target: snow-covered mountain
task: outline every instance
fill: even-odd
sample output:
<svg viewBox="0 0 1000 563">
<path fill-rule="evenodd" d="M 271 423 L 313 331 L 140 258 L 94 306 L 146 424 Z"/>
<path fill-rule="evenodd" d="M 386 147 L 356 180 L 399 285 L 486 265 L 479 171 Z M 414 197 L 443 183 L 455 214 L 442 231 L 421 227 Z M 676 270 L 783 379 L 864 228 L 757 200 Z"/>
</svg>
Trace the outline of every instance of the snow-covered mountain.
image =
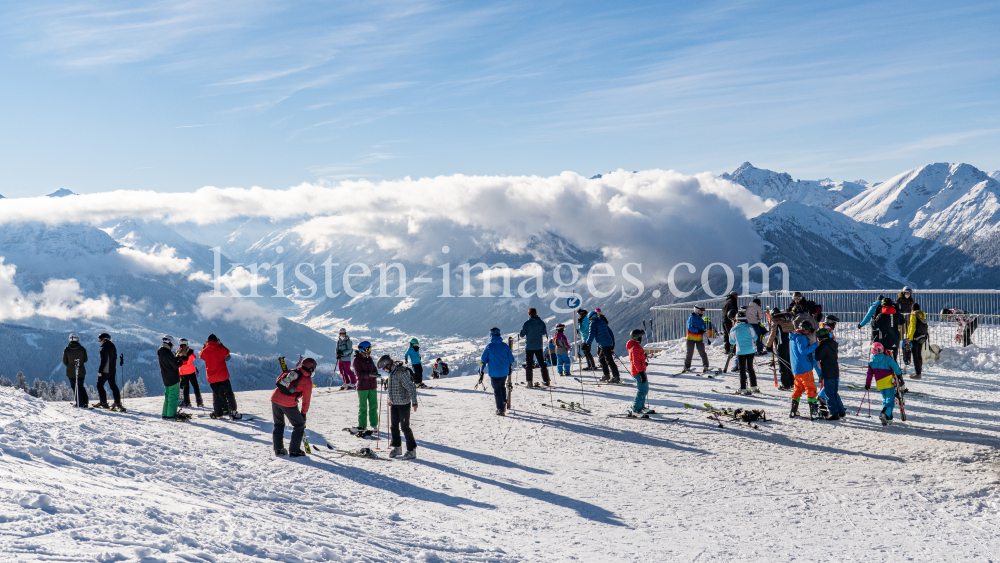
<svg viewBox="0 0 1000 563">
<path fill-rule="evenodd" d="M 64 197 L 73 195 L 77 195 L 70 190 L 65 188 L 62 188 L 58 190 L 47 195 L 47 197 Z"/>
<path fill-rule="evenodd" d="M 778 202 L 791 201 L 833 209 L 862 192 L 868 187 L 864 181 L 852 182 L 835 182 L 829 179 L 815 181 L 801 180 L 793 180 L 789 174 L 754 167 L 751 163 L 745 162 L 731 174 L 725 172 L 721 177 L 746 187 L 750 191 L 764 199 L 771 199 Z"/>
<path fill-rule="evenodd" d="M 994 179 L 999 180 L 1000 180 L 1000 170 L 996 170 L 989 174 L 989 176 Z"/>
<path fill-rule="evenodd" d="M 1000 182 L 990 177 L 984 172 L 968 164 L 937 163 L 916 168 L 898 175 L 879 185 L 867 190 L 841 205 L 837 210 L 858 221 L 892 229 L 898 228 L 917 237 L 959 249 L 969 255 L 971 260 L 979 264 L 1000 265 Z"/>
</svg>

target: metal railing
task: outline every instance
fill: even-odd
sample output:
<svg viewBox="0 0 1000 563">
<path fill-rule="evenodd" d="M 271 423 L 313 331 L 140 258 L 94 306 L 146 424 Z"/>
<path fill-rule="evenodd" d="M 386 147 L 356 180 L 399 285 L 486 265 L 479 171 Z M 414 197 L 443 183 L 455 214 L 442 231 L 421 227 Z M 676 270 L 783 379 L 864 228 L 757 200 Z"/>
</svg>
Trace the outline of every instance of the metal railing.
<svg viewBox="0 0 1000 563">
<path fill-rule="evenodd" d="M 929 333 L 928 342 L 943 346 L 961 346 L 967 343 L 978 347 L 1000 346 L 1000 290 L 918 290 L 911 295 L 927 316 Z M 815 290 L 802 292 L 803 298 L 813 301 L 822 307 L 823 315 L 834 314 L 840 319 L 836 332 L 852 340 L 863 342 L 872 340 L 870 324 L 860 330 L 856 327 L 880 294 L 896 301 L 898 290 Z M 722 308 L 725 298 L 714 299 L 655 306 L 651 308 L 653 315 L 650 339 L 651 344 L 684 338 L 686 334 L 687 320 L 696 304 L 706 308 L 706 313 L 718 333 L 722 331 Z M 738 297 L 740 307 L 758 297 L 765 312 L 775 307 L 785 311 L 792 300 L 792 292 L 771 292 Z M 942 313 L 943 309 L 967 311 L 961 318 Z M 965 326 L 974 317 L 976 325 L 972 332 Z"/>
</svg>

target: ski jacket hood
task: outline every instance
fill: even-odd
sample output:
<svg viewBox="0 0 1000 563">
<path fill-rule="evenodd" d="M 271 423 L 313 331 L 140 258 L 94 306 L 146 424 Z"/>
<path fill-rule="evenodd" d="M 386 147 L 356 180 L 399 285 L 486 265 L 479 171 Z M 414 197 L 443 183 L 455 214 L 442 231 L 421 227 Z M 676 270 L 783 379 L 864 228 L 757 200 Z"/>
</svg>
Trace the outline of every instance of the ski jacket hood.
<svg viewBox="0 0 1000 563">
<path fill-rule="evenodd" d="M 874 377 L 878 390 L 888 389 L 894 387 L 892 379 L 893 374 L 900 375 L 901 371 L 895 360 L 887 354 L 879 354 L 873 356 L 869 364 L 866 381 L 866 387 L 870 386 Z"/>
<path fill-rule="evenodd" d="M 793 373 L 797 375 L 810 372 L 815 368 L 815 361 L 814 354 L 817 347 L 817 343 L 809 344 L 809 340 L 807 336 L 794 332 L 789 335 L 790 343 L 789 349 Z"/>
<path fill-rule="evenodd" d="M 183 362 L 181 358 L 176 357 L 170 349 L 165 346 L 160 346 L 157 351 L 161 376 L 164 387 L 168 387 L 179 384 L 180 380 L 180 376 L 179 369 Z"/>
<path fill-rule="evenodd" d="M 355 352 L 353 363 L 353 369 L 358 378 L 357 385 L 357 391 L 373 390 L 377 388 L 377 380 L 378 374 L 376 365 L 374 361 L 370 356 L 366 356 L 359 352 Z"/>
<path fill-rule="evenodd" d="M 647 364 L 645 352 L 641 344 L 637 341 L 631 339 L 626 343 L 626 348 L 628 351 L 630 363 L 630 371 L 632 376 L 638 376 L 638 374 L 647 370 Z"/>
<path fill-rule="evenodd" d="M 590 333 L 586 343 L 589 344 L 595 340 L 600 348 L 604 348 L 608 347 L 613 348 L 615 345 L 615 339 L 606 320 L 598 313 L 592 312 L 590 315 Z"/>
<path fill-rule="evenodd" d="M 543 350 L 545 341 L 548 337 L 546 325 L 542 319 L 536 316 L 530 318 L 523 324 L 519 335 L 525 339 L 525 350 Z"/>
<path fill-rule="evenodd" d="M 230 350 L 217 341 L 209 341 L 203 347 L 200 354 L 200 358 L 205 362 L 206 376 L 207 380 L 210 384 L 228 380 L 230 377 L 226 363 L 230 357 Z"/>
<path fill-rule="evenodd" d="M 301 397 L 301 413 L 306 415 L 310 407 L 311 397 L 313 387 L 312 374 L 305 370 L 300 368 L 299 370 L 299 379 L 296 383 L 296 392 L 291 395 L 285 394 L 276 388 L 273 392 L 270 398 L 271 402 L 285 407 L 294 408 L 298 407 L 298 402 Z"/>
<path fill-rule="evenodd" d="M 101 343 L 100 352 L 100 359 L 98 373 L 112 376 L 116 376 L 118 355 L 114 343 L 109 340 L 106 340 Z"/>
<path fill-rule="evenodd" d="M 737 323 L 730 331 L 728 336 L 730 344 L 736 344 L 736 355 L 743 355 L 756 353 L 756 347 L 755 342 L 756 334 L 750 324 L 746 323 Z"/>
<path fill-rule="evenodd" d="M 66 376 L 71 379 L 78 378 L 83 378 L 86 374 L 85 364 L 88 360 L 87 351 L 79 342 L 71 342 L 64 348 L 63 362 L 66 367 Z M 76 361 L 79 360 L 79 371 L 77 374 Z"/>
<path fill-rule="evenodd" d="M 832 338 L 819 342 L 814 355 L 816 362 L 816 371 L 824 380 L 831 379 L 839 379 L 840 374 L 839 369 L 838 357 L 839 353 L 839 344 Z"/>
<path fill-rule="evenodd" d="M 511 349 L 503 340 L 501 336 L 493 335 L 489 344 L 485 347 L 480 360 L 490 377 L 500 378 L 509 376 L 511 367 L 515 362 Z"/>
</svg>

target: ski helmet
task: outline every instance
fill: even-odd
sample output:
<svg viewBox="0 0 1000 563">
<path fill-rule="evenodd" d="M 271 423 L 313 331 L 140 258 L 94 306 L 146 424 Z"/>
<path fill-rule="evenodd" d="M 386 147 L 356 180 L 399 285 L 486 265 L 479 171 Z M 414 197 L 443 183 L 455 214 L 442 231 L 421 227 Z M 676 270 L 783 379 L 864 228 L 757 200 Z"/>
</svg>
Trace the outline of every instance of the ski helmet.
<svg viewBox="0 0 1000 563">
<path fill-rule="evenodd" d="M 79 337 L 75 333 L 69 335 L 69 341 L 72 342 L 77 342 L 79 341 Z"/>
<path fill-rule="evenodd" d="M 884 354 L 884 348 L 882 344 L 878 342 L 874 342 L 871 346 L 871 353 L 875 355 Z"/>
<path fill-rule="evenodd" d="M 179 341 L 179 345 L 184 346 L 188 345 L 189 343 L 187 339 L 185 338 L 180 338 Z"/>
<path fill-rule="evenodd" d="M 107 333 L 101 333 L 98 338 L 100 342 L 106 340 L 110 341 L 111 339 L 110 335 Z"/>
<path fill-rule="evenodd" d="M 793 294 L 793 299 L 800 298 L 802 298 L 803 297 L 801 293 L 802 292 L 796 291 Z"/>
<path fill-rule="evenodd" d="M 308 371 L 309 373 L 313 373 L 317 367 L 317 363 L 315 359 L 311 358 L 305 358 L 300 365 L 301 369 Z"/>
<path fill-rule="evenodd" d="M 585 317 L 588 313 L 589 312 L 585 309 L 581 309 L 583 308 L 577 310 L 578 315 L 582 316 L 580 317 Z"/>
<path fill-rule="evenodd" d="M 825 340 L 830 338 L 830 333 L 828 329 L 826 328 L 822 328 L 818 330 L 816 335 L 818 340 Z"/>
<path fill-rule="evenodd" d="M 746 312 L 742 310 L 737 314 L 736 319 L 739 322 L 746 322 L 747 320 Z"/>
<path fill-rule="evenodd" d="M 770 311 L 771 316 L 773 317 L 781 314 L 782 312 L 779 308 L 775 307 Z"/>
<path fill-rule="evenodd" d="M 807 320 L 803 320 L 800 324 L 797 330 L 809 333 L 814 330 L 812 323 Z"/>
<path fill-rule="evenodd" d="M 410 344 L 418 344 L 418 339 L 414 338 L 413 337 L 410 341 Z"/>
<path fill-rule="evenodd" d="M 826 324 L 832 327 L 836 325 L 839 321 L 839 318 L 832 314 L 830 314 L 826 316 L 825 321 Z"/>
<path fill-rule="evenodd" d="M 644 330 L 636 328 L 631 331 L 630 335 L 630 339 L 638 342 L 641 341 L 645 334 Z"/>
<path fill-rule="evenodd" d="M 892 306 L 893 304 L 890 298 L 884 298 L 882 301 L 882 305 L 883 307 L 888 306 Z"/>
<path fill-rule="evenodd" d="M 501 336 L 502 334 L 500 329 L 496 327 L 490 329 L 490 335 L 493 336 Z"/>
<path fill-rule="evenodd" d="M 728 296 L 733 297 L 738 297 L 738 293 L 734 290 L 729 293 Z"/>
<path fill-rule="evenodd" d="M 169 345 L 170 348 L 173 348 L 175 343 L 174 337 L 173 337 L 169 335 L 164 335 L 162 339 L 163 344 Z"/>
<path fill-rule="evenodd" d="M 213 333 L 214 334 L 211 334 L 207 337 L 206 342 L 219 342 L 219 340 L 217 336 Z"/>
<path fill-rule="evenodd" d="M 556 325 L 556 330 L 563 330 L 565 329 L 565 325 L 561 323 Z"/>
<path fill-rule="evenodd" d="M 370 353 L 371 351 L 372 346 L 370 342 L 368 341 L 363 341 L 358 344 L 358 350 L 365 353 Z"/>
<path fill-rule="evenodd" d="M 393 367 L 394 363 L 391 357 L 387 353 L 379 358 L 376 365 L 380 369 L 389 371 Z"/>
<path fill-rule="evenodd" d="M 347 332 L 345 328 L 340 328 L 338 332 L 340 334 L 347 334 Z"/>
<path fill-rule="evenodd" d="M 904 286 L 902 290 L 903 293 L 912 293 L 912 289 L 908 286 Z"/>
<path fill-rule="evenodd" d="M 693 313 L 698 314 L 706 310 L 705 309 L 705 308 L 699 305 L 695 305 L 693 308 Z"/>
</svg>

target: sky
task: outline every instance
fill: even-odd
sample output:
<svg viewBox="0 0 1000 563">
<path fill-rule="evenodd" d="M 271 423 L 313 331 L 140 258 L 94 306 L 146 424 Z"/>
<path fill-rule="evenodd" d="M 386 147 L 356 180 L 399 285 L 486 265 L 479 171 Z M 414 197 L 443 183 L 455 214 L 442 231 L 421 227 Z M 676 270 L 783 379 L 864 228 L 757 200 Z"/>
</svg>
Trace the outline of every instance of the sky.
<svg viewBox="0 0 1000 563">
<path fill-rule="evenodd" d="M 799 178 L 880 181 L 914 167 L 934 162 L 967 162 L 988 172 L 1000 168 L 1000 12 L 992 2 L 604 2 L 434 1 L 298 2 L 193 0 L 56 2 L 5 2 L 0 9 L 0 167 L 0 194 L 9 197 L 35 196 L 64 188 L 83 194 L 122 189 L 188 193 L 204 186 L 282 189 L 305 182 L 376 181 L 458 174 L 555 176 L 566 170 L 589 176 L 614 170 L 676 170 L 684 174 L 731 171 L 745 161 Z"/>
</svg>

